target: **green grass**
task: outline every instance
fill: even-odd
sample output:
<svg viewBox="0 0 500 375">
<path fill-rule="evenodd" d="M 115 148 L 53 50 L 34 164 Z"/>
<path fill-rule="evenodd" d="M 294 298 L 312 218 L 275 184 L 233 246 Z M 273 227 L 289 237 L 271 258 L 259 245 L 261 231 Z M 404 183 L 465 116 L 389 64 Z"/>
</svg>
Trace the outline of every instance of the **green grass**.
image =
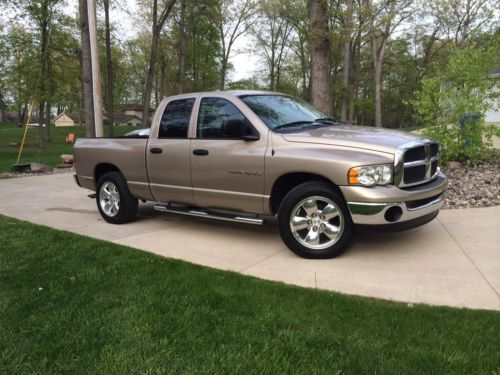
<svg viewBox="0 0 500 375">
<path fill-rule="evenodd" d="M 104 374 L 153 373 L 302 373 L 306 374 L 319 373 L 498 373 L 500 369 L 500 313 L 402 304 L 354 297 L 284 285 L 159 257 L 136 250 L 0 216 L 0 373 L 100 373 Z"/>
<path fill-rule="evenodd" d="M 73 145 L 64 144 L 67 133 L 75 133 L 78 138 L 85 137 L 85 128 L 80 126 L 72 127 L 56 128 L 52 125 L 51 130 L 51 141 L 46 144 L 45 148 L 41 150 L 37 148 L 37 142 L 38 128 L 29 128 L 26 140 L 26 145 L 22 155 L 21 162 L 37 162 L 48 165 L 52 167 L 60 163 L 59 158 L 61 154 L 73 154 Z M 15 124 L 4 123 L 0 123 L 0 173 L 10 171 L 12 165 L 16 163 L 19 147 L 15 145 L 21 142 L 24 130 Z M 115 135 L 122 135 L 129 131 L 137 129 L 136 127 L 123 126 L 125 127 L 115 127 Z"/>
</svg>

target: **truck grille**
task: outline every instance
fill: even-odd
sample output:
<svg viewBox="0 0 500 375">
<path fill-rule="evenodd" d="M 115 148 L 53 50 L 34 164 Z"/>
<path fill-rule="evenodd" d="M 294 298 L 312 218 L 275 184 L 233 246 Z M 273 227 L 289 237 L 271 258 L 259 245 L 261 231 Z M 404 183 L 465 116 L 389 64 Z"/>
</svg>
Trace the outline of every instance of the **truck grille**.
<svg viewBox="0 0 500 375">
<path fill-rule="evenodd" d="M 432 180 L 436 175 L 438 171 L 438 163 L 439 159 L 438 155 L 439 151 L 439 145 L 436 143 L 428 141 L 422 141 L 401 150 L 402 153 L 400 161 L 396 161 L 395 170 L 395 184 L 400 187 L 420 184 Z"/>
</svg>

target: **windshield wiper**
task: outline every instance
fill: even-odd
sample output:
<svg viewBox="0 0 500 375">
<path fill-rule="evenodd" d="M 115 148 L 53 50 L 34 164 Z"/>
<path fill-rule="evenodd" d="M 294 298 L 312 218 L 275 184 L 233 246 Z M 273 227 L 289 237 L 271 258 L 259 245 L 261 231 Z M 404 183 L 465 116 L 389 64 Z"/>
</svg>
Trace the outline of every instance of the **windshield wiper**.
<svg viewBox="0 0 500 375">
<path fill-rule="evenodd" d="M 341 124 L 344 123 L 334 118 L 326 117 L 324 118 L 318 118 L 314 120 L 314 122 L 321 123 Z"/>
<path fill-rule="evenodd" d="M 273 128 L 273 130 L 281 129 L 291 127 L 297 127 L 301 125 L 312 124 L 313 122 L 314 121 L 303 120 L 301 121 L 296 121 L 279 125 Z"/>
</svg>

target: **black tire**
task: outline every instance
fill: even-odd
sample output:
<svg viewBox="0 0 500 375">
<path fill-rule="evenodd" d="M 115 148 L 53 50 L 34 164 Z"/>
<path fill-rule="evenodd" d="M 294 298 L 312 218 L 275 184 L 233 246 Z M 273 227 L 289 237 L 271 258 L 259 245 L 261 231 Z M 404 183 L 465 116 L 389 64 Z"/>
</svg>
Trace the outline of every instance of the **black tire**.
<svg viewBox="0 0 500 375">
<path fill-rule="evenodd" d="M 103 219 L 109 223 L 116 224 L 121 224 L 130 222 L 134 220 L 136 216 L 138 205 L 138 199 L 131 195 L 126 182 L 124 178 L 120 172 L 107 172 L 100 177 L 97 183 L 96 196 L 96 201 L 98 209 Z M 118 208 L 113 208 L 113 211 L 105 209 L 107 207 L 104 203 L 100 203 L 102 198 L 105 202 L 108 196 L 108 202 L 111 202 L 109 196 L 107 188 L 114 187 L 117 189 L 113 189 L 114 195 L 119 197 Z"/>
<path fill-rule="evenodd" d="M 281 203 L 278 212 L 278 225 L 281 238 L 288 248 L 301 257 L 315 259 L 336 257 L 345 251 L 353 236 L 354 226 L 348 209 L 345 200 L 333 185 L 318 180 L 301 184 L 291 190 L 285 197 Z M 298 224 L 292 232 L 292 220 Z M 297 230 L 303 225 L 308 225 L 303 229 Z M 316 202 L 316 207 L 311 203 Z M 332 229 L 338 229 L 337 233 Z"/>
</svg>

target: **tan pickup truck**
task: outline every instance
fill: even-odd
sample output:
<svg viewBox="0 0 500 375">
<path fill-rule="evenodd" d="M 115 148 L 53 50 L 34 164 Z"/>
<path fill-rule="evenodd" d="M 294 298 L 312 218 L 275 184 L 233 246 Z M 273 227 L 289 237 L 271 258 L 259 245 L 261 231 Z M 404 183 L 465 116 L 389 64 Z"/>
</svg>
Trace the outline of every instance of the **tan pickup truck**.
<svg viewBox="0 0 500 375">
<path fill-rule="evenodd" d="M 281 237 L 285 244 L 298 255 L 310 258 L 334 257 L 345 249 L 359 225 L 378 229 L 405 229 L 424 224 L 436 217 L 443 201 L 447 180 L 438 167 L 439 147 L 437 143 L 413 134 L 366 127 L 348 126 L 326 116 L 305 102 L 279 93 L 256 91 L 229 91 L 196 93 L 167 97 L 160 104 L 153 118 L 150 131 L 118 138 L 80 139 L 75 144 L 76 181 L 79 186 L 96 191 L 97 207 L 106 222 L 118 224 L 129 222 L 135 218 L 139 200 L 159 202 L 154 206 L 158 211 L 253 224 L 262 224 L 265 218 L 276 216 Z"/>
</svg>

